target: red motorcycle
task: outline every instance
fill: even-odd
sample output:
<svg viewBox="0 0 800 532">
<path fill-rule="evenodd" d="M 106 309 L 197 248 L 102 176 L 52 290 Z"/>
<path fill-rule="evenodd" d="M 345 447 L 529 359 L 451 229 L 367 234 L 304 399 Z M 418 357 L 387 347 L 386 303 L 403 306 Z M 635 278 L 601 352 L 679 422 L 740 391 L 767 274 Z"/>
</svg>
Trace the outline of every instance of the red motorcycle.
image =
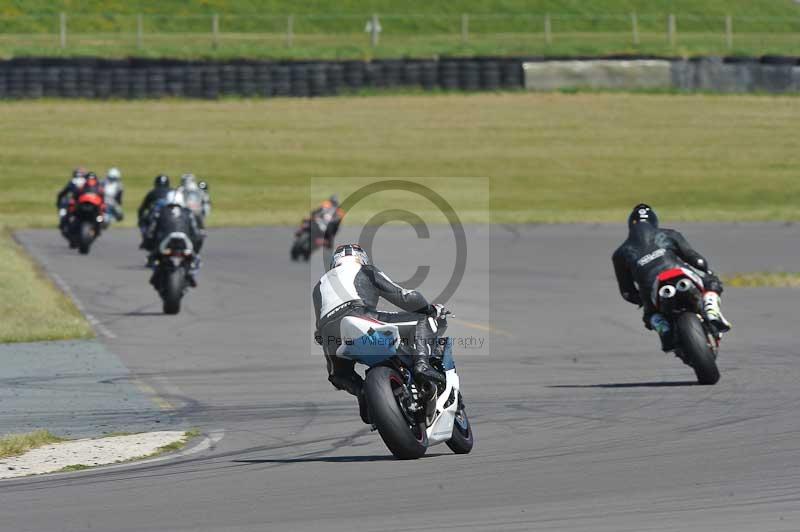
<svg viewBox="0 0 800 532">
<path fill-rule="evenodd" d="M 703 310 L 703 300 L 704 286 L 702 278 L 689 267 L 669 269 L 659 274 L 653 294 L 656 307 L 669 321 L 675 337 L 677 347 L 675 353 L 684 363 L 693 368 L 699 383 L 705 385 L 712 385 L 718 382 L 720 375 L 716 362 L 722 335 L 705 316 Z"/>
<path fill-rule="evenodd" d="M 93 241 L 100 235 L 105 217 L 105 203 L 99 192 L 88 191 L 80 194 L 76 200 L 71 200 L 68 209 L 68 235 L 71 248 L 78 248 L 81 254 L 88 254 Z"/>
</svg>

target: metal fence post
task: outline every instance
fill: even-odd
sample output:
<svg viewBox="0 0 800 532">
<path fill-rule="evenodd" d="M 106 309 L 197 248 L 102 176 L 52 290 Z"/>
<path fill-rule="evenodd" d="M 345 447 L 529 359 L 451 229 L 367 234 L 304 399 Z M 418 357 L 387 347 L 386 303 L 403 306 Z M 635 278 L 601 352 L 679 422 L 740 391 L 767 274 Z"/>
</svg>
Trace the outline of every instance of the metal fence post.
<svg viewBox="0 0 800 532">
<path fill-rule="evenodd" d="M 61 12 L 59 16 L 60 40 L 60 48 L 66 48 L 67 42 L 67 17 L 65 12 Z"/>
<path fill-rule="evenodd" d="M 676 18 L 674 14 L 670 14 L 668 20 L 668 33 L 669 43 L 672 48 L 674 48 L 676 43 Z"/>
<path fill-rule="evenodd" d="M 733 20 L 731 15 L 727 15 L 725 19 L 726 43 L 729 50 L 733 49 Z"/>
<path fill-rule="evenodd" d="M 137 50 L 143 48 L 143 15 L 138 13 L 137 18 L 136 43 Z"/>
<path fill-rule="evenodd" d="M 638 24 L 638 20 L 636 12 L 633 12 L 631 15 L 632 31 L 633 43 L 636 47 L 640 45 L 640 40 Z"/>
<path fill-rule="evenodd" d="M 544 30 L 545 42 L 548 46 L 552 44 L 552 33 L 551 18 L 549 13 L 545 15 L 544 22 Z"/>
<path fill-rule="evenodd" d="M 379 41 L 379 35 L 380 29 L 378 16 L 377 14 L 373 14 L 371 22 L 370 33 L 371 41 L 371 45 L 373 48 L 377 46 Z"/>
<path fill-rule="evenodd" d="M 212 16 L 212 45 L 214 49 L 218 48 L 219 44 L 219 16 L 216 12 Z"/>
<path fill-rule="evenodd" d="M 461 37 L 462 43 L 467 43 L 469 38 L 469 14 L 463 13 L 461 19 Z"/>
<path fill-rule="evenodd" d="M 286 41 L 286 45 L 289 49 L 293 46 L 293 42 L 294 32 L 293 28 L 294 24 L 294 16 L 289 14 L 287 18 Z"/>
</svg>

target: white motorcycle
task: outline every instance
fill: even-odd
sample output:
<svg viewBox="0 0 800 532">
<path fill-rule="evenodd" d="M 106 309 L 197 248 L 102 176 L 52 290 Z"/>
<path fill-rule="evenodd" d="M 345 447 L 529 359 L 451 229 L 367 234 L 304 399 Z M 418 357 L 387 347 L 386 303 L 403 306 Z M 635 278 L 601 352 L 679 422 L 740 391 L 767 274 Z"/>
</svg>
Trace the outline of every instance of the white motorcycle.
<svg viewBox="0 0 800 532">
<path fill-rule="evenodd" d="M 376 428 L 392 454 L 401 459 L 415 459 L 424 455 L 428 447 L 444 442 L 456 454 L 468 454 L 473 448 L 473 432 L 465 410 L 452 353 L 452 341 L 444 336 L 439 339 L 430 360 L 431 366 L 443 373 L 446 379 L 444 385 L 426 382 L 420 386 L 415 382 L 412 369 L 413 365 L 409 342 L 403 340 L 396 324 L 384 323 L 366 316 L 346 316 L 340 321 L 341 345 L 337 348 L 336 355 L 368 366 L 364 387 L 368 421 Z M 434 330 L 442 334 L 447 325 L 447 314 L 436 321 Z"/>
</svg>

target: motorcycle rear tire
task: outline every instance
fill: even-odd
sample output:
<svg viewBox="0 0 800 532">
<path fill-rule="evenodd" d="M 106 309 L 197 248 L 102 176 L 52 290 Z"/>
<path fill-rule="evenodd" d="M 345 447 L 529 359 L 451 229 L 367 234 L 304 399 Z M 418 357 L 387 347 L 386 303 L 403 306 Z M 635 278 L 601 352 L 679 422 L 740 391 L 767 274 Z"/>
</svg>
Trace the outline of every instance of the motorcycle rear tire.
<svg viewBox="0 0 800 532">
<path fill-rule="evenodd" d="M 94 229 L 89 222 L 82 221 L 79 228 L 78 243 L 79 253 L 84 255 L 89 253 L 94 237 Z"/>
<path fill-rule="evenodd" d="M 394 392 L 398 386 L 404 386 L 403 380 L 397 371 L 388 367 L 376 367 L 367 372 L 364 389 L 369 409 L 369 418 L 376 426 L 382 439 L 394 456 L 400 459 L 417 459 L 424 455 L 428 445 L 427 434 L 423 427 L 411 427 L 409 421 L 403 413 Z"/>
<path fill-rule="evenodd" d="M 716 357 L 708 342 L 708 337 L 698 316 L 691 312 L 685 312 L 677 318 L 676 325 L 679 343 L 686 361 L 694 370 L 700 385 L 714 385 L 720 380 L 720 374 L 716 362 Z"/>
<path fill-rule="evenodd" d="M 164 286 L 162 295 L 163 301 L 163 313 L 170 315 L 174 315 L 180 313 L 181 299 L 183 294 L 185 278 L 184 270 L 178 268 L 166 273 L 164 280 Z"/>
</svg>

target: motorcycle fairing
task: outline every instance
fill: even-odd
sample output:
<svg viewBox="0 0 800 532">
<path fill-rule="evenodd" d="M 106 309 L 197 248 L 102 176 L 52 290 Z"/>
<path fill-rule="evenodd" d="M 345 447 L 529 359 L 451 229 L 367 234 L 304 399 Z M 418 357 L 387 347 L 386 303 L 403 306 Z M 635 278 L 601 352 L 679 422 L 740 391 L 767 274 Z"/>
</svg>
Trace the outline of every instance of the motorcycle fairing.
<svg viewBox="0 0 800 532">
<path fill-rule="evenodd" d="M 347 316 L 341 320 L 340 326 L 341 344 L 336 351 L 337 356 L 353 360 L 371 367 L 379 364 L 392 357 L 397 355 L 397 350 L 400 340 L 399 328 L 395 325 L 385 323 L 365 317 Z"/>
</svg>

